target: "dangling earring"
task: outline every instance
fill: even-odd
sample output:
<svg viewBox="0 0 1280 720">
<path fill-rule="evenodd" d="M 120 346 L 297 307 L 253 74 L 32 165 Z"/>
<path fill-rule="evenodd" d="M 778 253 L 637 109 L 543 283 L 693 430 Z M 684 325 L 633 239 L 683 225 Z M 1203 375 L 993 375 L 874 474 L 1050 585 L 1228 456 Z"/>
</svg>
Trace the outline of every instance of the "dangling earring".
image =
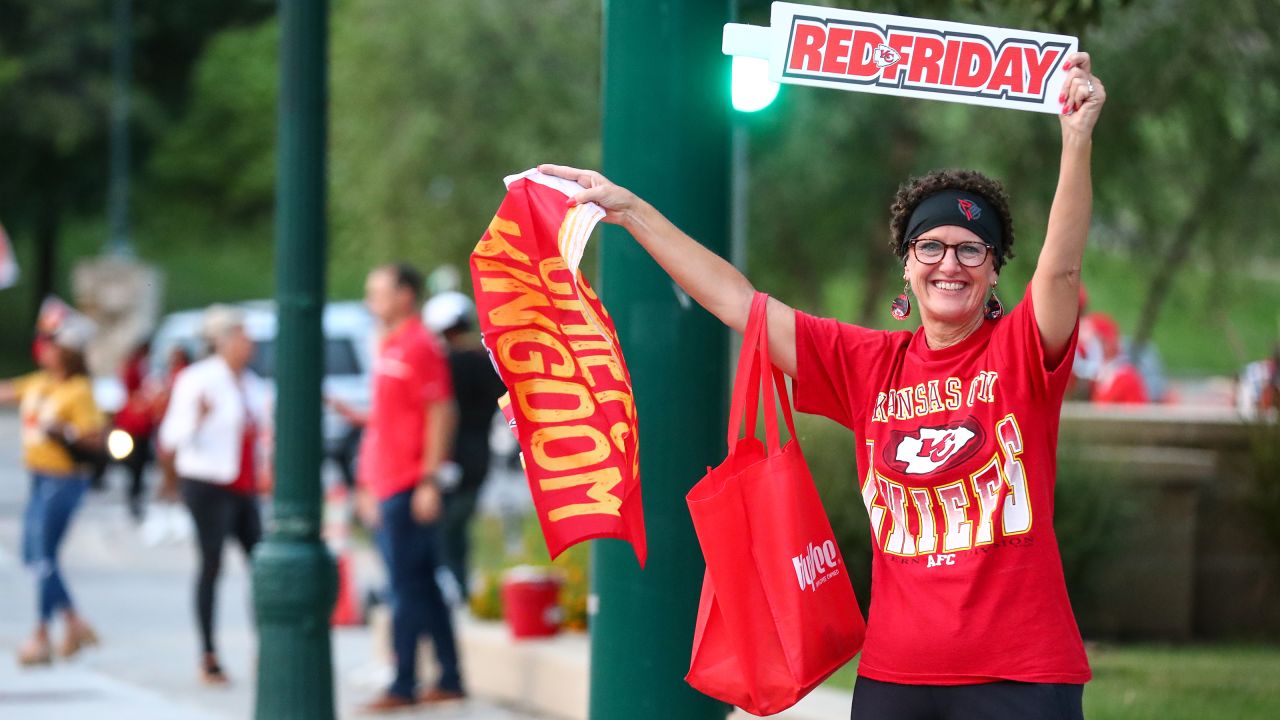
<svg viewBox="0 0 1280 720">
<path fill-rule="evenodd" d="M 891 314 L 895 320 L 903 321 L 911 315 L 911 305 L 908 293 L 909 284 L 904 282 L 904 288 L 901 294 L 892 301 L 891 308 Z"/>
<path fill-rule="evenodd" d="M 986 304 L 984 316 L 990 320 L 996 320 L 1003 316 L 1004 312 L 1003 306 L 996 294 L 995 289 L 996 285 L 993 283 L 991 295 Z"/>
</svg>

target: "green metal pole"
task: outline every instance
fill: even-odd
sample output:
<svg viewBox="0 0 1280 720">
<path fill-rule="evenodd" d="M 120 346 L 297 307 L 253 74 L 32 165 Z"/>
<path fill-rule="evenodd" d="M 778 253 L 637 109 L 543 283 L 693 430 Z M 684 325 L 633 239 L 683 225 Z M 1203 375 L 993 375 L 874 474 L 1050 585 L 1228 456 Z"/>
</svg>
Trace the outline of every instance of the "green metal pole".
<svg viewBox="0 0 1280 720">
<path fill-rule="evenodd" d="M 109 220 L 108 253 L 128 255 L 132 253 L 129 222 L 130 149 L 129 122 L 132 69 L 132 0 L 113 0 L 113 38 L 112 67 L 113 87 L 110 117 L 108 211 Z"/>
<path fill-rule="evenodd" d="M 260 639 L 256 716 L 258 720 L 332 720 L 334 712 L 329 618 L 337 592 L 334 560 L 320 538 L 321 391 L 323 348 L 321 317 L 325 295 L 327 51 L 328 0 L 280 0 L 281 37 L 276 236 L 278 331 L 276 342 L 276 485 L 272 531 L 253 556 L 254 603 Z"/>
<path fill-rule="evenodd" d="M 634 383 L 640 427 L 641 470 L 649 550 L 647 567 L 641 572 L 629 547 L 615 541 L 598 541 L 593 548 L 592 575 L 595 612 L 591 628 L 590 717 L 594 720 L 720 720 L 729 708 L 693 690 L 685 682 L 704 564 L 683 497 L 691 486 L 724 455 L 727 330 L 691 301 L 625 232 L 610 225 L 602 241 L 601 292 L 615 320 Z M 638 193 L 711 250 L 726 256 L 729 246 L 729 63 L 720 51 L 722 25 L 732 19 L 732 0 L 605 0 L 603 171 L 609 178 Z"/>
</svg>

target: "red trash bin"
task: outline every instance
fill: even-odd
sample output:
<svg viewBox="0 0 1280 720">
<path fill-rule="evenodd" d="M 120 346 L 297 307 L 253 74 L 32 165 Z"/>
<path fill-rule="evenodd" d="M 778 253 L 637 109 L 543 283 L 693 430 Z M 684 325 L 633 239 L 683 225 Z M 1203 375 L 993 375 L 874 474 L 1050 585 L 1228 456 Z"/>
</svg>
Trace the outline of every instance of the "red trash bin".
<svg viewBox="0 0 1280 720">
<path fill-rule="evenodd" d="M 529 566 L 519 566 L 504 572 L 501 592 L 504 618 L 514 638 L 518 639 L 551 636 L 558 633 L 564 615 L 558 604 L 558 599 L 561 582 L 549 569 Z"/>
</svg>

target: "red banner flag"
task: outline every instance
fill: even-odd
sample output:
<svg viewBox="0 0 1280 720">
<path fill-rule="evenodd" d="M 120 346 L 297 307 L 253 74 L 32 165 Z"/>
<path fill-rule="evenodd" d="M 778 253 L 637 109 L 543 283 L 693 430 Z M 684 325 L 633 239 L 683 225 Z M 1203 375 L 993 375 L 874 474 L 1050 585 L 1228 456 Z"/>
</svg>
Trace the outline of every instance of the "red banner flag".
<svg viewBox="0 0 1280 720">
<path fill-rule="evenodd" d="M 506 178 L 507 195 L 471 256 L 471 274 L 484 343 L 510 395 L 501 404 L 523 452 L 524 467 L 548 549 L 553 558 L 572 544 L 594 538 L 618 538 L 630 542 L 642 567 L 647 553 L 639 479 L 637 421 L 631 382 L 613 322 L 578 267 L 594 225 L 605 215 L 594 203 L 568 208 L 565 201 L 582 189 L 574 183 L 532 171 Z"/>
</svg>

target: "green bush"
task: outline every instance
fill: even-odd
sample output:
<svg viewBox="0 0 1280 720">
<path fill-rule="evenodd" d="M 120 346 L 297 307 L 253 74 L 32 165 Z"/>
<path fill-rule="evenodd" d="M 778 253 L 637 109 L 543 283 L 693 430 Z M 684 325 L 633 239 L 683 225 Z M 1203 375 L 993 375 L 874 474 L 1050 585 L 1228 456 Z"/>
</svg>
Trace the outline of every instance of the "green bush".
<svg viewBox="0 0 1280 720">
<path fill-rule="evenodd" d="M 470 601 L 471 612 L 477 619 L 500 620 L 503 616 L 501 585 L 503 572 L 512 567 L 526 565 L 550 568 L 561 581 L 559 603 L 563 619 L 562 628 L 568 631 L 586 631 L 588 622 L 587 603 L 589 592 L 589 543 L 582 543 L 568 548 L 554 561 L 550 561 L 537 517 L 531 513 L 520 518 L 518 550 L 506 547 L 501 520 L 495 517 L 481 517 L 475 525 L 473 536 L 475 565 L 480 579 Z"/>
<path fill-rule="evenodd" d="M 1115 473 L 1104 463 L 1084 461 L 1078 449 L 1068 445 L 1060 448 L 1055 496 L 1054 526 L 1059 545 L 1069 595 L 1078 615 L 1088 615 L 1100 600 L 1100 570 L 1124 547 L 1122 536 L 1134 511 L 1133 502 Z"/>
</svg>

